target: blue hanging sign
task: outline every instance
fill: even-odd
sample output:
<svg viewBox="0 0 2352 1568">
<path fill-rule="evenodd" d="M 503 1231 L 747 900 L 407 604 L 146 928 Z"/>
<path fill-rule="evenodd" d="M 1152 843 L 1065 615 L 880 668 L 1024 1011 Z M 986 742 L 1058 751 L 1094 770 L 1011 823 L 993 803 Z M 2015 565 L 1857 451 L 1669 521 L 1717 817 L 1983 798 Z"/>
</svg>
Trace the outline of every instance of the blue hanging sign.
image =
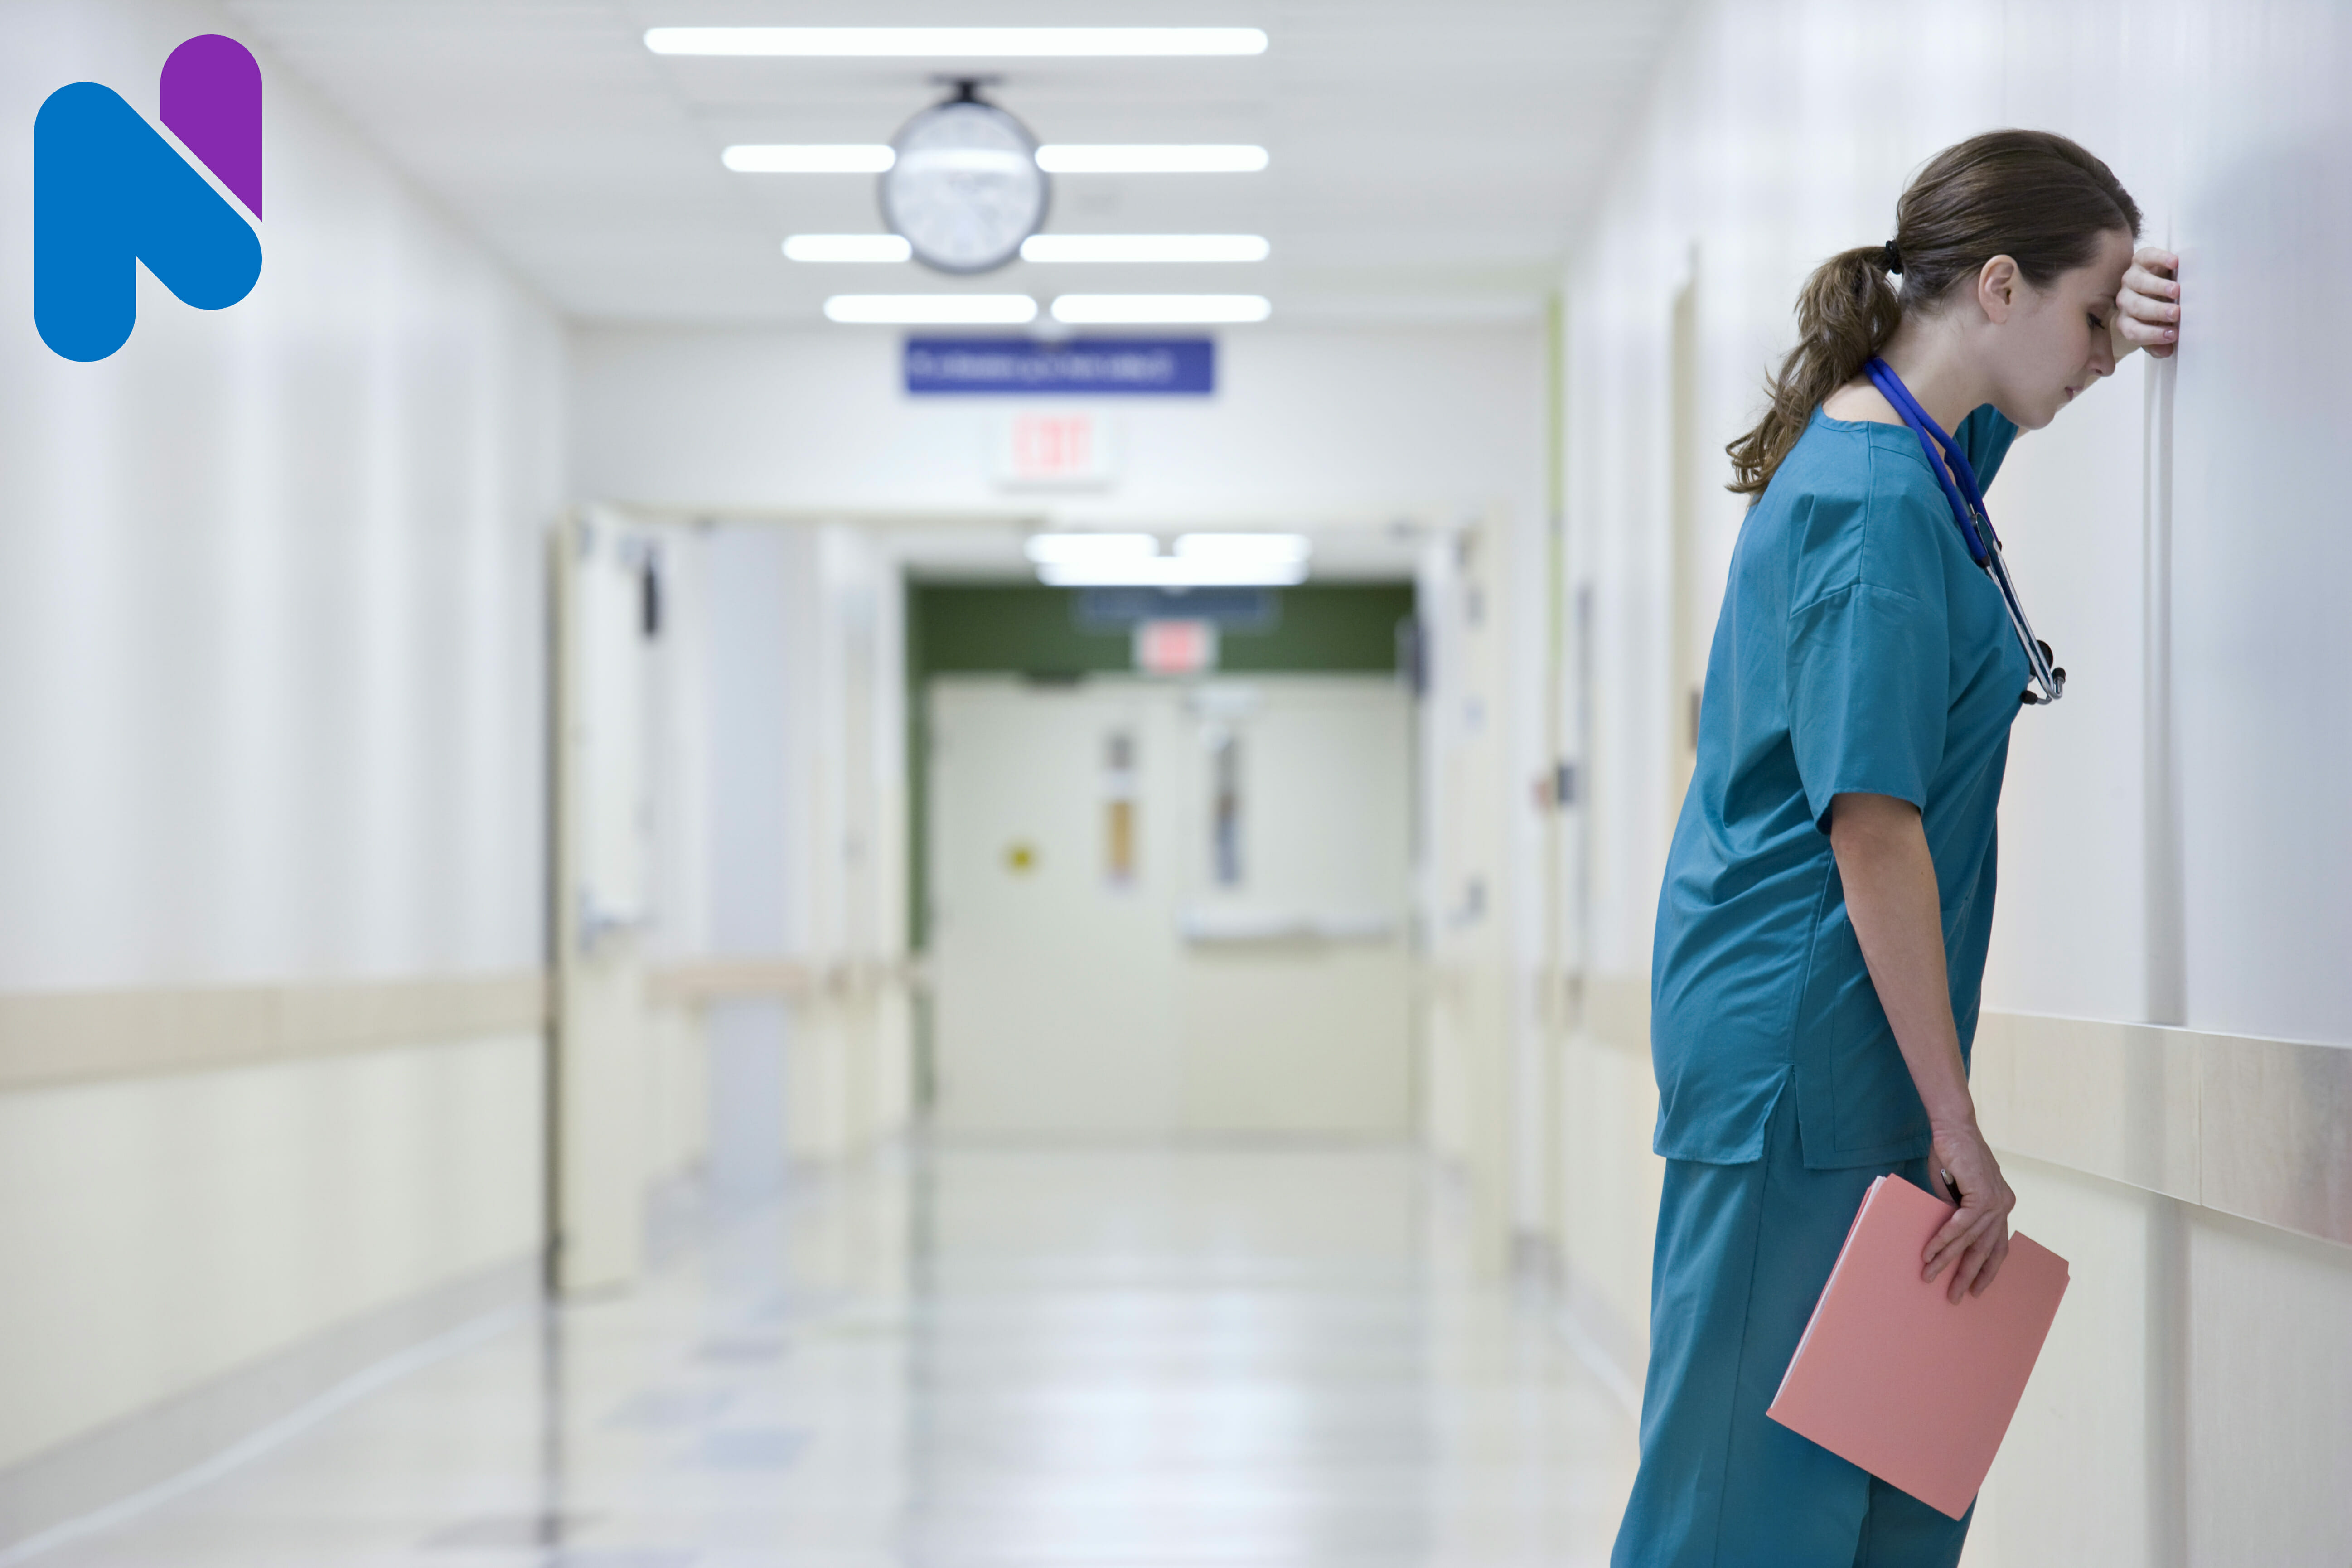
<svg viewBox="0 0 2352 1568">
<path fill-rule="evenodd" d="M 1215 342 L 1210 338 L 1087 339 L 1045 342 L 1024 339 L 950 338 L 908 338 L 904 349 L 904 384 L 909 395 L 1208 395 L 1215 391 Z"/>
</svg>

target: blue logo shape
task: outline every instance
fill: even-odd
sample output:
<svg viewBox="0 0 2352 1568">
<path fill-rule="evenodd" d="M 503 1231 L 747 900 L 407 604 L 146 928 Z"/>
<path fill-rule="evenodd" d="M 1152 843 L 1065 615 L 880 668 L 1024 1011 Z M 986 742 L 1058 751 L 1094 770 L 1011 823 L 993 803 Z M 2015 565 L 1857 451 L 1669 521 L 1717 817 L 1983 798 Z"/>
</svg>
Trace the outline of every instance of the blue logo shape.
<svg viewBox="0 0 2352 1568">
<path fill-rule="evenodd" d="M 238 303 L 257 284 L 262 265 L 261 245 L 252 226 L 119 94 L 99 83 L 80 82 L 59 88 L 44 101 L 35 123 L 34 301 L 36 326 L 43 341 L 62 358 L 85 363 L 106 359 L 124 344 L 136 323 L 136 266 L 142 262 L 182 302 L 214 310 Z M 255 69 L 250 79 L 254 184 L 250 196 L 236 182 L 230 187 L 257 205 L 259 80 Z M 249 68 L 251 58 L 232 41 L 214 36 L 204 42 L 231 45 Z"/>
</svg>

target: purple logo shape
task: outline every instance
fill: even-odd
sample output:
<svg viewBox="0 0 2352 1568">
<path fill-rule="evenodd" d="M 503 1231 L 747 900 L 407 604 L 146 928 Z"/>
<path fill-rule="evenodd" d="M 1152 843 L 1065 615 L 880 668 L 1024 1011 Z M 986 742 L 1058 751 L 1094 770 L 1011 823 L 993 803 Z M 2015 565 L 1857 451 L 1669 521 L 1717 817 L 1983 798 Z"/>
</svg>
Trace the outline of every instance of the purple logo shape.
<svg viewBox="0 0 2352 1568">
<path fill-rule="evenodd" d="M 167 58 L 160 78 L 160 113 L 164 125 L 257 217 L 262 216 L 262 82 L 259 66 L 250 52 L 236 39 L 217 34 L 190 37 Z"/>
</svg>

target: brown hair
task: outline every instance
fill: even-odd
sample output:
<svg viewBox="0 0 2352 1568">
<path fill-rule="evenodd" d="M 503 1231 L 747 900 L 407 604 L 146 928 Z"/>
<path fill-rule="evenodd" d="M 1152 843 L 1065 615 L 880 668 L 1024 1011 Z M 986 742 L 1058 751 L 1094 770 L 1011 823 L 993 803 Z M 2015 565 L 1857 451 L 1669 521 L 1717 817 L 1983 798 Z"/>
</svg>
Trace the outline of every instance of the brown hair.
<svg viewBox="0 0 2352 1568">
<path fill-rule="evenodd" d="M 1984 133 L 1944 150 L 1923 166 L 1898 200 L 1894 239 L 1832 256 L 1811 274 L 1796 305 L 1800 341 L 1768 383 L 1769 406 L 1758 426 L 1727 446 L 1736 477 L 1727 489 L 1742 494 L 1760 494 L 1825 397 L 1858 375 L 1889 342 L 1906 312 L 1932 310 L 1994 256 L 2010 256 L 2026 280 L 2038 288 L 2096 258 L 2101 235 L 2119 229 L 2138 234 L 2140 211 L 2105 163 L 2066 137 L 2045 132 L 2008 130 Z M 1887 282 L 1889 271 L 1901 275 L 1900 289 Z"/>
</svg>

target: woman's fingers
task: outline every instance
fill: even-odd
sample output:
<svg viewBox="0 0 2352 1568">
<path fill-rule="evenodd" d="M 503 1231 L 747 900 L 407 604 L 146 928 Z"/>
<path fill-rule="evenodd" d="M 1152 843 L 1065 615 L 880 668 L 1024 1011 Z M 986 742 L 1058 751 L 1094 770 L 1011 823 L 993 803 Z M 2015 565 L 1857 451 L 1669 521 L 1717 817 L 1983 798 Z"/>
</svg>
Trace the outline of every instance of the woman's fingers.
<svg viewBox="0 0 2352 1568">
<path fill-rule="evenodd" d="M 2003 1226 L 1971 1246 L 1956 1268 L 1948 1293 L 1948 1300 L 1956 1304 L 1967 1294 L 1979 1294 L 1990 1282 L 2007 1251 L 2006 1229 Z"/>
<path fill-rule="evenodd" d="M 1939 1231 L 1929 1246 L 1923 1279 L 1931 1282 L 1950 1264 L 1966 1257 L 1971 1247 L 1979 1245 L 1990 1228 L 2000 1223 L 1999 1214 L 1986 1210 L 1962 1209 Z"/>
<path fill-rule="evenodd" d="M 1957 1305 L 1970 1289 L 1982 1268 L 1986 1258 L 1987 1243 L 1980 1242 L 1971 1246 L 1954 1268 L 1947 1294 L 1948 1301 Z"/>
<path fill-rule="evenodd" d="M 2167 356 L 2177 341 L 2180 316 L 2180 287 L 2177 279 L 2179 257 L 2158 247 L 2141 247 L 2125 275 L 2118 295 L 2115 333 L 2126 346 L 2146 348 L 2156 357 Z"/>
<path fill-rule="evenodd" d="M 2179 308 L 2173 296 L 2158 293 L 2147 286 L 2135 287 L 2133 279 L 2127 275 L 2125 286 L 2118 295 L 2118 306 L 2128 320 L 2166 326 L 2179 320 Z M 2153 285 L 2162 280 L 2151 278 L 2145 280 L 2147 285 Z"/>
<path fill-rule="evenodd" d="M 1987 1259 L 1971 1288 L 1974 1293 L 1980 1295 L 1990 1286 L 2004 1262 L 2010 1249 L 2010 1237 L 2005 1224 L 1996 1235 L 1989 1250 Z"/>
<path fill-rule="evenodd" d="M 1922 1259 L 1928 1267 L 1928 1279 L 1935 1279 L 1943 1267 L 1960 1256 L 2000 1216 L 1979 1201 L 1970 1201 L 1945 1223 L 1927 1247 L 1927 1254 Z"/>
<path fill-rule="evenodd" d="M 2117 360 L 2136 349 L 2144 349 L 2156 358 L 2168 357 L 2177 346 L 2178 329 L 2136 319 L 2129 315 L 2118 312 L 2111 336 L 2111 347 Z"/>
<path fill-rule="evenodd" d="M 2003 1179 L 1997 1158 L 1973 1123 L 1939 1128 L 1932 1141 L 1936 1163 L 1960 1201 L 1958 1208 L 1938 1230 L 1923 1253 L 1923 1279 L 1931 1283 L 1955 1264 L 1949 1292 L 1954 1301 L 1977 1281 L 1990 1253 L 2006 1248 L 2006 1217 L 2015 1205 L 2014 1194 Z"/>
<path fill-rule="evenodd" d="M 1970 1247 L 1959 1259 L 1954 1268 L 1946 1294 L 1948 1302 L 1957 1304 L 1968 1291 L 1981 1266 L 1984 1252 L 1980 1245 Z"/>
<path fill-rule="evenodd" d="M 2137 252 L 2125 275 L 2125 288 L 2136 288 L 2159 298 L 2177 299 L 2179 295 L 2178 273 L 2179 257 L 2159 247 L 2147 247 Z"/>
</svg>

